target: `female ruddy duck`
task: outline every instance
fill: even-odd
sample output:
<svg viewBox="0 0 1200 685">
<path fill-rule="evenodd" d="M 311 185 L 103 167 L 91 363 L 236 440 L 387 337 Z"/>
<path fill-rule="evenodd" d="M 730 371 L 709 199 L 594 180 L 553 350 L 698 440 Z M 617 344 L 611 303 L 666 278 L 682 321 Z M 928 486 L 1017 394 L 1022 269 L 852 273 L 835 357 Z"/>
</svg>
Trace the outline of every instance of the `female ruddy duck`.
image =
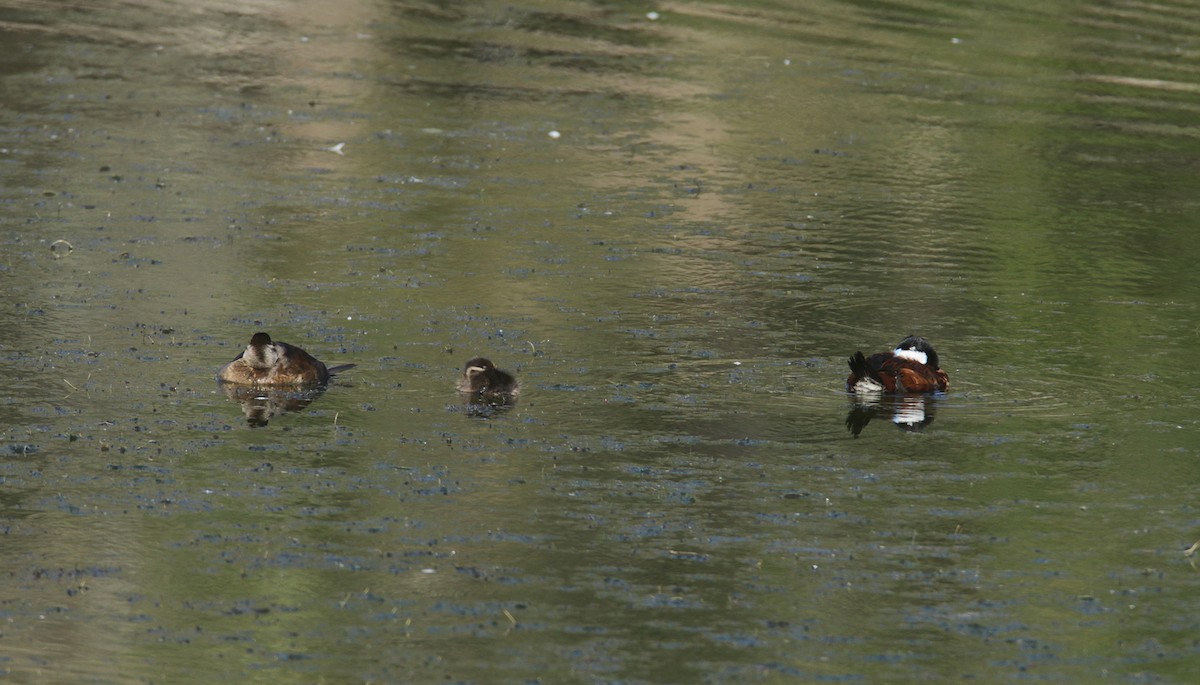
<svg viewBox="0 0 1200 685">
<path fill-rule="evenodd" d="M 458 391 L 472 396 L 508 399 L 515 398 L 519 393 L 520 388 L 517 379 L 509 373 L 496 368 L 490 360 L 478 356 L 466 362 L 463 372 L 456 385 Z"/>
<path fill-rule="evenodd" d="M 880 352 L 866 358 L 860 350 L 848 359 L 851 372 L 847 380 L 847 389 L 851 392 L 923 393 L 944 392 L 948 389 L 948 376 L 940 367 L 937 353 L 927 340 L 919 336 L 909 336 L 900 342 L 895 349 L 889 352 Z"/>
<path fill-rule="evenodd" d="M 259 332 L 252 337 L 248 346 L 240 355 L 221 369 L 217 376 L 219 381 L 232 384 L 263 386 L 314 385 L 325 385 L 332 374 L 354 367 L 353 363 L 329 368 L 302 349 L 283 342 L 273 342 L 267 333 Z"/>
</svg>

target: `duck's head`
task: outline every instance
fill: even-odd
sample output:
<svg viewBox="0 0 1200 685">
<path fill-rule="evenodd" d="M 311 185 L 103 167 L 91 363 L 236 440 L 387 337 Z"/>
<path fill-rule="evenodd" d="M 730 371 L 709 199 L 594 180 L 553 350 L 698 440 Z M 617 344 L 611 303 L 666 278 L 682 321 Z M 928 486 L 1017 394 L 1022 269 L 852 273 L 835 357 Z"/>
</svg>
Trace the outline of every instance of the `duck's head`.
<svg viewBox="0 0 1200 685">
<path fill-rule="evenodd" d="M 277 364 L 280 358 L 280 353 L 268 334 L 264 332 L 257 332 L 252 338 L 243 355 L 243 360 L 253 369 L 268 369 Z"/>
<path fill-rule="evenodd" d="M 938 356 L 932 345 L 924 338 L 920 336 L 910 335 L 899 343 L 893 352 L 896 356 L 913 360 L 926 365 L 934 369 L 940 369 Z"/>
<path fill-rule="evenodd" d="M 478 357 L 470 360 L 465 364 L 463 373 L 466 378 L 473 378 L 478 375 L 495 369 L 494 364 L 487 358 Z"/>
</svg>

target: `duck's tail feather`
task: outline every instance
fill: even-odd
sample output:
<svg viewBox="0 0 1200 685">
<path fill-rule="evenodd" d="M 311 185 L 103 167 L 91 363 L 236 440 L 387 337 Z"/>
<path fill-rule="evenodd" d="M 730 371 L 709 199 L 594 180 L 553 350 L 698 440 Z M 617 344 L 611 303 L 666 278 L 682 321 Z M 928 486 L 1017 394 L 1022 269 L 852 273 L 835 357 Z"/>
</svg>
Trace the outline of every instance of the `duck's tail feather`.
<svg viewBox="0 0 1200 685">
<path fill-rule="evenodd" d="M 866 358 L 861 351 L 856 351 L 856 353 L 848 358 L 848 364 L 851 371 L 858 379 L 866 379 L 871 377 L 871 371 Z"/>
</svg>

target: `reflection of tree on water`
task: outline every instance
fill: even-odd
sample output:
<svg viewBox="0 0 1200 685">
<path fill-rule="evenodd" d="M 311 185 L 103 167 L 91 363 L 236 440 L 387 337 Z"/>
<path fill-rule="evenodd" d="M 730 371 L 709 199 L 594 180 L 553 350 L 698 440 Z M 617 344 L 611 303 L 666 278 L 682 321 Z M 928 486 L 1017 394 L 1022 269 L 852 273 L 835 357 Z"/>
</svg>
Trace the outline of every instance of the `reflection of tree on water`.
<svg viewBox="0 0 1200 685">
<path fill-rule="evenodd" d="M 854 396 L 852 407 L 846 419 L 847 430 L 856 438 L 873 418 L 886 418 L 903 431 L 919 431 L 933 422 L 937 395 L 915 394 L 892 395 L 886 394 L 859 394 Z"/>
<path fill-rule="evenodd" d="M 221 387 L 229 398 L 239 403 L 251 427 L 262 427 L 267 425 L 269 420 L 286 412 L 299 412 L 324 393 L 326 386 L 319 386 L 301 389 L 294 388 L 250 386 L 221 383 Z"/>
</svg>

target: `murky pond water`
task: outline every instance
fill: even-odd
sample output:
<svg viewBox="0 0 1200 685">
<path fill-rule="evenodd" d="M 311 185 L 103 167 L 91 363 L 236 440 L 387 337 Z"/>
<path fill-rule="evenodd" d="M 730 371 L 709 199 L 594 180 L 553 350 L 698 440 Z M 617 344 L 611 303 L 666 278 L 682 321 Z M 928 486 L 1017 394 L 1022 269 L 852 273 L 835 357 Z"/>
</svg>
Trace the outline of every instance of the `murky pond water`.
<svg viewBox="0 0 1200 685">
<path fill-rule="evenodd" d="M 1182 551 L 1200 537 L 1197 480 L 1197 191 L 1200 13 L 1188 3 L 853 3 L 165 3 L 10 3 L 0 11 L 0 254 L 3 459 L 0 463 L 0 671 L 15 682 L 658 682 L 1190 682 L 1200 651 L 1200 571 Z M 353 369 L 293 407 L 285 397 L 252 419 L 212 378 L 260 330 Z M 885 349 L 913 331 L 934 341 L 952 388 L 918 407 L 899 401 L 858 409 L 842 389 L 849 353 Z M 481 414 L 464 408 L 453 387 L 464 360 L 479 354 L 520 375 L 524 388 L 516 406 Z M 925 417 L 920 431 L 895 425 L 896 412 Z"/>
</svg>

